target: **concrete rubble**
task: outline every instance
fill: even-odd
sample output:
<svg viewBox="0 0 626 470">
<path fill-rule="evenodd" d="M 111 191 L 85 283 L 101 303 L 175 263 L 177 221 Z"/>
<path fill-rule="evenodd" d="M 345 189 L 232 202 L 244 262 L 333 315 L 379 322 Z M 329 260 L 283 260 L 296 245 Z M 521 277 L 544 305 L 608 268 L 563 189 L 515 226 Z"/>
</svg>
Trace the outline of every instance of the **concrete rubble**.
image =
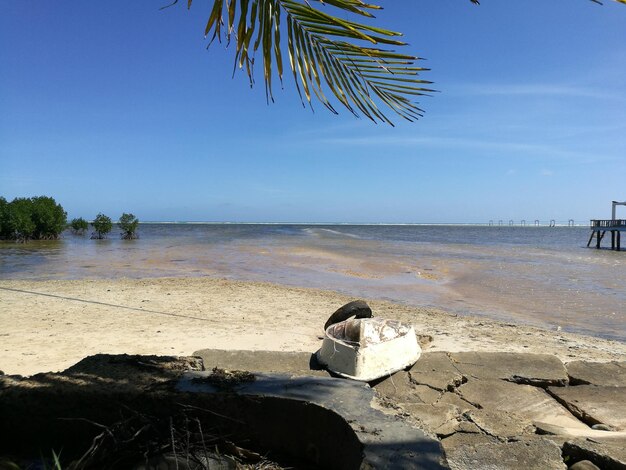
<svg viewBox="0 0 626 470">
<path fill-rule="evenodd" d="M 326 451 L 337 452 L 339 440 L 348 460 L 331 461 L 336 468 L 449 468 L 457 470 L 484 469 L 626 469 L 626 390 L 622 373 L 626 368 L 625 361 L 603 364 L 578 361 L 566 365 L 549 355 L 514 353 L 466 353 L 424 352 L 418 362 L 411 367 L 368 385 L 332 377 L 316 363 L 314 354 L 305 353 L 202 350 L 180 363 L 138 358 L 129 361 L 120 356 L 90 358 L 61 374 L 39 374 L 30 378 L 0 376 L 0 411 L 5 417 L 31 409 L 36 413 L 31 425 L 45 427 L 42 416 L 50 416 L 51 403 L 78 398 L 81 393 L 100 394 L 97 403 L 103 403 L 102 389 L 119 394 L 133 390 L 134 404 L 158 393 L 183 393 L 191 403 L 199 397 L 222 396 L 211 381 L 212 368 L 248 371 L 259 380 L 241 382 L 228 389 L 228 395 L 244 400 L 231 407 L 220 398 L 220 410 L 238 414 L 236 419 L 250 419 L 250 427 L 267 425 L 277 437 L 294 440 L 289 445 L 313 450 L 313 460 Z M 284 405 L 272 400 L 282 397 L 291 403 L 285 423 L 275 417 L 285 415 Z M 6 408 L 17 387 L 22 389 L 17 408 Z M 36 398 L 24 400 L 23 390 L 36 391 Z M 280 425 L 300 426 L 306 416 L 308 426 L 281 430 Z M 264 397 L 268 410 L 259 411 L 258 397 Z M 45 407 L 36 405 L 44 396 L 48 397 Z M 299 408 L 293 403 L 307 403 L 309 408 Z M 63 394 L 53 391 L 62 384 Z M 316 443 L 312 447 L 297 440 Z"/>
<path fill-rule="evenodd" d="M 383 400 L 400 413 L 404 412 L 422 428 L 441 439 L 449 466 L 454 469 L 528 469 L 565 468 L 585 459 L 600 468 L 625 468 L 626 435 L 623 431 L 626 402 L 621 373 L 625 369 L 626 363 L 597 364 L 578 361 L 572 364 L 573 376 L 569 371 L 569 365 L 550 355 L 514 353 L 464 353 L 425 352 L 413 367 L 373 385 Z"/>
</svg>

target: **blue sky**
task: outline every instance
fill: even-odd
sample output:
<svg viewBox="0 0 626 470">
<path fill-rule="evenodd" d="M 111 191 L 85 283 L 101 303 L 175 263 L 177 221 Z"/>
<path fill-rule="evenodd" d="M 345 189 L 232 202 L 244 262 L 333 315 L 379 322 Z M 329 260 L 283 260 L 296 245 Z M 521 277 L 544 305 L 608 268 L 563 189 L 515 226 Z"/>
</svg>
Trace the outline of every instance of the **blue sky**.
<svg viewBox="0 0 626 470">
<path fill-rule="evenodd" d="M 484 0 L 479 8 L 466 0 L 383 1 L 378 24 L 404 32 L 409 52 L 428 58 L 423 64 L 433 69 L 422 77 L 434 81 L 437 94 L 419 100 L 427 115 L 415 124 L 395 119 L 396 128 L 356 118 L 342 109 L 337 117 L 314 103 L 315 112 L 302 108 L 290 76 L 274 92 L 276 103 L 267 106 L 260 75 L 252 90 L 243 71 L 232 77 L 233 51 L 215 42 L 207 52 L 203 33 L 210 2 L 196 0 L 190 11 L 182 4 L 160 11 L 167 1 L 43 2 L 2 2 L 0 14 L 0 194 L 9 199 L 19 196 L 51 195 L 66 208 L 70 217 L 92 218 L 101 211 L 115 218 L 130 210 L 142 220 L 333 222 L 487 222 L 491 220 L 577 220 L 610 217 L 610 200 L 626 200 L 626 6 L 608 1 L 601 7 L 588 0 L 510 1 Z"/>
</svg>

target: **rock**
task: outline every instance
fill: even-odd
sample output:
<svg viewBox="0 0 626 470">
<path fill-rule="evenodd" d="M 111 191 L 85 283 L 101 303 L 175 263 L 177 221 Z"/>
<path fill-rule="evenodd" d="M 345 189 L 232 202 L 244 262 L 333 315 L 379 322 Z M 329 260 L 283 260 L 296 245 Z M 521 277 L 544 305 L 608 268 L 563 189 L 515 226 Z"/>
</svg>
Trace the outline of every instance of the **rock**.
<svg viewBox="0 0 626 470">
<path fill-rule="evenodd" d="M 601 470 L 601 469 L 588 460 L 583 460 L 574 464 L 569 467 L 569 470 Z"/>
<path fill-rule="evenodd" d="M 547 390 L 559 401 L 563 404 L 575 415 L 588 424 L 605 424 L 617 431 L 626 430 L 626 387 L 585 385 L 566 387 L 551 387 Z"/>
<path fill-rule="evenodd" d="M 443 352 L 435 352 L 433 353 L 424 353 L 420 358 L 409 370 L 410 378 L 414 383 L 426 385 L 441 391 L 451 391 L 463 383 L 465 379 L 463 375 L 453 363 L 448 354 Z"/>
<path fill-rule="evenodd" d="M 528 470 L 533 469 L 542 470 L 549 469 L 554 470 L 567 468 L 562 459 L 560 448 L 550 440 L 539 438 L 530 438 L 509 442 L 502 442 L 490 436 L 471 434 L 456 434 L 443 440 L 442 444 L 451 470 L 474 470 L 478 469 L 501 470 Z"/>
<path fill-rule="evenodd" d="M 590 427 L 594 430 L 609 431 L 614 431 L 614 429 L 610 426 L 603 424 L 594 424 L 594 425 Z"/>
<path fill-rule="evenodd" d="M 458 388 L 458 392 L 462 398 L 484 410 L 496 413 L 502 411 L 514 413 L 531 422 L 543 422 L 564 427 L 589 430 L 588 426 L 578 420 L 574 416 L 543 389 L 527 385 L 521 385 L 499 380 L 472 380 Z"/>
<path fill-rule="evenodd" d="M 515 413 L 502 411 L 477 410 L 470 410 L 464 413 L 464 417 L 475 424 L 481 430 L 485 433 L 503 440 L 512 438 L 527 434 L 534 434 L 535 428 L 530 421 Z"/>
<path fill-rule="evenodd" d="M 570 440 L 564 443 L 562 448 L 564 457 L 573 462 L 577 462 L 581 460 L 587 460 L 603 470 L 626 469 L 626 437 L 619 440 L 610 440 L 599 442 L 594 440 L 584 439 L 580 439 Z"/>
<path fill-rule="evenodd" d="M 517 383 L 544 387 L 552 385 L 563 386 L 568 384 L 568 376 L 564 365 L 556 356 L 545 354 L 535 354 L 504 352 L 463 352 L 459 353 L 451 353 L 450 358 L 460 373 L 468 377 L 484 379 L 501 379 Z"/>
<path fill-rule="evenodd" d="M 626 362 L 617 362 L 599 363 L 584 361 L 574 361 L 566 364 L 566 368 L 572 385 L 587 384 L 591 384 L 603 386 L 619 386 L 626 387 Z"/>
<path fill-rule="evenodd" d="M 331 315 L 324 326 L 324 331 L 331 325 L 345 320 L 353 316 L 356 318 L 368 318 L 372 317 L 372 311 L 365 301 L 361 300 L 357 300 L 348 303 L 341 307 Z"/>
<path fill-rule="evenodd" d="M 433 340 L 433 336 L 425 334 L 418 334 L 416 333 L 417 340 L 419 345 L 423 350 L 428 348 L 432 342 Z"/>
<path fill-rule="evenodd" d="M 570 427 L 539 422 L 535 421 L 534 424 L 537 429 L 537 433 L 546 435 L 557 436 L 564 438 L 584 438 L 596 440 L 607 440 L 626 439 L 626 431 L 608 431 L 598 430 L 590 428 Z"/>
</svg>

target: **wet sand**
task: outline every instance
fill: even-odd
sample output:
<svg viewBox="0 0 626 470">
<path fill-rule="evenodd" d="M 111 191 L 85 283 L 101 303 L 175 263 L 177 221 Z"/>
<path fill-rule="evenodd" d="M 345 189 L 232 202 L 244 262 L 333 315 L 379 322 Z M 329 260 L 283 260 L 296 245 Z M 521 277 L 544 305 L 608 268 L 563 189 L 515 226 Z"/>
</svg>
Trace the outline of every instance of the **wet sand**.
<svg viewBox="0 0 626 470">
<path fill-rule="evenodd" d="M 97 280 L 0 280 L 0 370 L 10 374 L 30 375 L 38 372 L 63 370 L 88 355 L 102 353 L 189 355 L 194 351 L 207 348 L 314 352 L 320 347 L 323 324 L 331 313 L 354 297 L 323 290 L 281 286 L 275 284 L 194 277 L 190 278 L 164 278 Z M 412 323 L 418 334 L 433 337 L 426 347 L 430 351 L 510 351 L 554 354 L 565 362 L 580 359 L 598 361 L 623 360 L 626 354 L 626 344 L 607 340 L 445 312 L 437 309 L 415 307 L 374 300 L 369 302 L 376 316 L 399 319 Z"/>
<path fill-rule="evenodd" d="M 626 342 L 626 291 L 620 280 L 626 278 L 626 259 L 617 252 L 581 248 L 588 235 L 586 228 L 531 228 L 400 226 L 328 226 L 199 224 L 148 224 L 141 227 L 139 240 L 127 241 L 113 238 L 97 241 L 67 233 L 62 240 L 24 244 L 0 243 L 0 279 L 27 280 L 134 279 L 207 277 L 333 290 L 345 295 L 381 299 L 422 308 L 439 308 L 462 315 L 471 315 L 554 330 L 559 327 L 566 331 Z"/>
</svg>

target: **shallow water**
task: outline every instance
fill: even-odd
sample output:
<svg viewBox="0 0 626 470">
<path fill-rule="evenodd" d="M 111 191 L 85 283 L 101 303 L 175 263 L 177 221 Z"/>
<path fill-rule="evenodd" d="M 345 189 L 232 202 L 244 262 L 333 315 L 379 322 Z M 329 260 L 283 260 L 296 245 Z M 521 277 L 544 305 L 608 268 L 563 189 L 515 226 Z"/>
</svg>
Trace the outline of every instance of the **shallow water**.
<svg viewBox="0 0 626 470">
<path fill-rule="evenodd" d="M 441 307 L 458 313 L 484 316 L 626 341 L 626 253 L 585 248 L 590 231 L 583 227 L 442 226 L 438 225 L 327 225 L 191 224 L 142 224 L 139 230 L 140 240 L 126 241 L 112 236 L 107 240 L 95 240 L 67 233 L 58 242 L 0 243 L 0 279 L 70 279 L 208 276 L 260 281 L 336 290 L 355 296 L 387 299 L 412 305 Z"/>
</svg>

